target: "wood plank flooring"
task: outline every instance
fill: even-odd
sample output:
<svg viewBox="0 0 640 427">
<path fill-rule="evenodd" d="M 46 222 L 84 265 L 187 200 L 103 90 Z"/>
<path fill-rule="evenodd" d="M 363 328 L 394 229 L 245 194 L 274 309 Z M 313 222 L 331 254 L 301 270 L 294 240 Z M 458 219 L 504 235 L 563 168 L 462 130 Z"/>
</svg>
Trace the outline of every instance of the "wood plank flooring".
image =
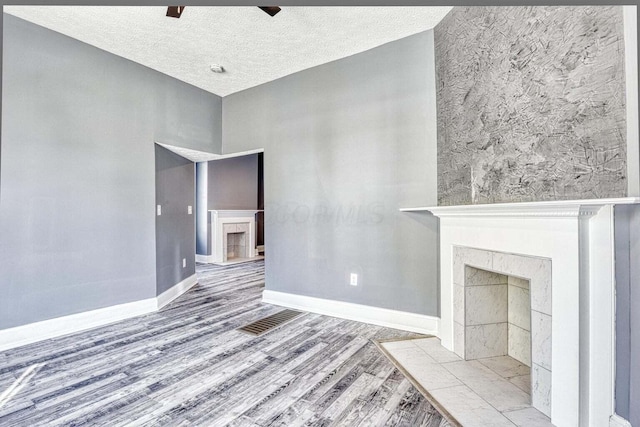
<svg viewBox="0 0 640 427">
<path fill-rule="evenodd" d="M 398 337 L 410 334 L 400 331 L 308 313 L 267 334 L 255 338 L 234 329 L 282 309 L 259 301 L 264 285 L 264 261 L 229 266 L 197 265 L 199 284 L 161 311 L 88 331 L 42 342 L 0 353 L 0 396 L 21 377 L 28 379 L 15 395 L 0 408 L 0 426 L 287 426 L 444 426 L 448 424 L 410 383 L 379 351 L 371 340 Z"/>
</svg>

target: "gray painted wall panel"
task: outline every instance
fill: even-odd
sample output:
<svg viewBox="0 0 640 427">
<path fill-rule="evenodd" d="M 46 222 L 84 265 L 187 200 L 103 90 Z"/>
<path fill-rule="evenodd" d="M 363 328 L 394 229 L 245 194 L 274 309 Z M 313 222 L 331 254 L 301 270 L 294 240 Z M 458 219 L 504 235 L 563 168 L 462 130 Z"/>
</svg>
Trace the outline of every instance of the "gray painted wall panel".
<svg viewBox="0 0 640 427">
<path fill-rule="evenodd" d="M 630 343 L 629 347 L 630 351 L 629 392 L 629 420 L 634 427 L 640 425 L 640 388 L 640 209 L 636 206 L 633 210 L 630 223 L 630 296 L 629 301 L 630 313 L 629 317 L 630 327 Z"/>
<path fill-rule="evenodd" d="M 155 150 L 156 178 L 156 205 L 161 205 L 161 215 L 156 217 L 156 294 L 159 295 L 195 273 L 195 165 L 190 161 L 156 144 Z M 192 213 L 188 214 L 188 206 L 192 206 Z M 186 268 L 182 264 L 182 259 L 186 259 Z"/>
<path fill-rule="evenodd" d="M 616 333 L 616 358 L 615 365 L 616 369 L 615 392 L 616 413 L 626 418 L 629 418 L 630 353 L 630 230 L 630 220 L 633 207 L 621 205 L 615 207 L 615 257 L 616 291 L 616 316 L 615 323 Z"/>
<path fill-rule="evenodd" d="M 626 196 L 627 187 L 624 46 L 622 7 L 521 7 L 456 7 L 435 28 L 438 123 L 438 168 L 439 204 L 444 205 L 617 197 Z"/>
<path fill-rule="evenodd" d="M 221 210 L 226 209 L 257 209 L 258 199 L 258 154 L 251 154 L 253 155 L 242 156 L 212 161 L 208 162 L 208 203 L 209 209 Z"/>
<path fill-rule="evenodd" d="M 402 214 L 399 207 L 434 204 L 436 200 L 435 100 L 432 32 L 425 32 L 331 63 L 317 67 L 223 98 L 223 147 L 225 154 L 264 147 L 266 289 L 431 315 L 438 314 L 437 221 L 426 214 Z M 349 286 L 350 272 L 359 273 L 359 287 Z"/>
<path fill-rule="evenodd" d="M 640 206 L 631 205 L 615 207 L 616 269 L 616 413 L 629 420 L 633 426 L 640 425 L 640 407 L 637 403 L 640 399 L 640 372 L 638 368 L 640 364 Z"/>
<path fill-rule="evenodd" d="M 215 152 L 220 146 L 220 98 L 137 64 L 8 15 L 4 15 L 3 86 L 0 222 L 0 288 L 4 291 L 0 303 L 0 329 L 152 297 L 156 295 L 155 244 L 155 195 L 154 140 L 162 139 L 191 148 Z"/>
</svg>

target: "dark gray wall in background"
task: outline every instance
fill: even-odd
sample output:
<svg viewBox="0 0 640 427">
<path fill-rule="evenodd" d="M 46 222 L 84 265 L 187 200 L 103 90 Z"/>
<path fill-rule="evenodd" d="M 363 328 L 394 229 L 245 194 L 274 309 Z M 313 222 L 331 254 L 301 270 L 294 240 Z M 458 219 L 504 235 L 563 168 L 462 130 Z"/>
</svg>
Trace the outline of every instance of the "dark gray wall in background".
<svg viewBox="0 0 640 427">
<path fill-rule="evenodd" d="M 258 154 L 250 155 L 212 161 L 208 162 L 208 206 L 210 210 L 256 209 L 258 202 Z"/>
<path fill-rule="evenodd" d="M 0 301 L 0 329 L 156 296 L 154 140 L 169 142 L 189 148 L 216 151 L 220 145 L 220 98 L 162 74 L 67 37 L 4 14 L 3 87 L 0 222 L 0 288 L 4 294 Z"/>
<path fill-rule="evenodd" d="M 156 217 L 156 293 L 159 295 L 183 280 L 195 274 L 195 167 L 194 163 L 156 144 L 155 150 L 156 180 L 156 205 L 161 205 L 161 215 Z M 188 206 L 192 206 L 192 214 L 188 214 Z M 186 267 L 182 266 L 182 259 L 186 259 Z"/>
<path fill-rule="evenodd" d="M 258 153 L 258 199 L 257 208 L 263 212 L 256 213 L 256 243 L 258 247 L 264 245 L 264 176 L 264 153 Z"/>
<path fill-rule="evenodd" d="M 635 207 L 630 224 L 630 311 L 629 319 L 631 336 L 630 339 L 630 364 L 631 368 L 629 372 L 630 384 L 629 390 L 630 390 L 629 400 L 630 404 L 629 420 L 633 426 L 640 426 L 640 396 L 640 289 L 640 209 Z"/>
<path fill-rule="evenodd" d="M 625 83 L 623 25 L 622 6 L 558 7 L 499 7 L 455 7 L 435 28 L 435 35 L 438 119 L 438 170 L 439 204 L 445 205 L 619 197 L 627 195 Z"/>
<path fill-rule="evenodd" d="M 640 425 L 640 407 L 637 403 L 640 399 L 640 372 L 637 368 L 640 364 L 640 206 L 628 205 L 618 205 L 615 209 L 616 271 L 616 413 L 629 420 L 633 426 Z"/>
<path fill-rule="evenodd" d="M 431 315 L 438 315 L 437 221 L 426 214 L 405 214 L 398 211 L 400 207 L 436 204 L 435 98 L 432 32 L 425 32 L 331 63 L 323 65 L 223 98 L 223 152 L 228 153 L 264 147 L 266 289 Z M 350 272 L 359 273 L 359 287 L 349 286 Z"/>
</svg>

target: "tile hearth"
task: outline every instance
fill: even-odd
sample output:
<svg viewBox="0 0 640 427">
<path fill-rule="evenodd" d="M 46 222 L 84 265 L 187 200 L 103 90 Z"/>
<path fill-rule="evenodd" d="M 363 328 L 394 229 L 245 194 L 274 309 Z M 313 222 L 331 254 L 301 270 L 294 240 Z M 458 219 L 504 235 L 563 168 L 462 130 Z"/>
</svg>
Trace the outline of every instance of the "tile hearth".
<svg viewBox="0 0 640 427">
<path fill-rule="evenodd" d="M 493 357 L 466 361 L 443 347 L 437 337 L 384 342 L 379 345 L 387 352 L 438 409 L 448 413 L 452 418 L 465 427 L 483 426 L 507 426 L 548 427 L 552 426 L 550 419 L 541 412 L 531 406 L 529 367 L 508 356 Z"/>
</svg>

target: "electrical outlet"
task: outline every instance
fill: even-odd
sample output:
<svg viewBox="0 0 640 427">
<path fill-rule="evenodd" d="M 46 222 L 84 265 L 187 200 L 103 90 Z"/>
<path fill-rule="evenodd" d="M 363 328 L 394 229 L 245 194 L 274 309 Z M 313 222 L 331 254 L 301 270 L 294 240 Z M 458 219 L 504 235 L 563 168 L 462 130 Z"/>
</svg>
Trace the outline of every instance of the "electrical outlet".
<svg viewBox="0 0 640 427">
<path fill-rule="evenodd" d="M 186 266 L 186 260 L 187 259 L 183 258 L 182 263 L 182 267 L 185 268 Z"/>
<path fill-rule="evenodd" d="M 161 205 L 157 205 L 157 216 L 161 216 Z"/>
<path fill-rule="evenodd" d="M 191 215 L 192 213 L 192 206 L 189 205 L 188 208 L 188 214 Z"/>
<path fill-rule="evenodd" d="M 351 273 L 350 278 L 350 285 L 353 286 L 357 286 L 358 284 L 358 275 L 355 273 Z"/>
</svg>

